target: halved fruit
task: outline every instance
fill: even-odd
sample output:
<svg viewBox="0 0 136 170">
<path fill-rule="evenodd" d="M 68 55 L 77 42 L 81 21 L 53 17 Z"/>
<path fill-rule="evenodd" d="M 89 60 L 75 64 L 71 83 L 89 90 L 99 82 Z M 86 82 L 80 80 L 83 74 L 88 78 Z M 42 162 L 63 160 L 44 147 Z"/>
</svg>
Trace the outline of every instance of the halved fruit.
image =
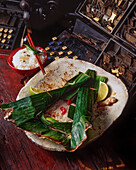
<svg viewBox="0 0 136 170">
<path fill-rule="evenodd" d="M 32 95 L 41 93 L 45 92 L 45 91 L 37 88 L 29 87 L 29 91 Z"/>
<path fill-rule="evenodd" d="M 109 88 L 107 84 L 103 82 L 100 82 L 99 88 L 98 92 L 97 101 L 103 101 L 103 100 L 107 98 L 105 97 L 107 97 L 109 92 Z"/>
</svg>

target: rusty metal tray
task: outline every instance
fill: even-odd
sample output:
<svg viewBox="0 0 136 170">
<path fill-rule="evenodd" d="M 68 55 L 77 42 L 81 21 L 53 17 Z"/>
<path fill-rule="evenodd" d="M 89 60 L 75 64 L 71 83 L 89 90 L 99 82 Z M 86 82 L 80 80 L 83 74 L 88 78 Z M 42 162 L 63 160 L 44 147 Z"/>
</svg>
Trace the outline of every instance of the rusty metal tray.
<svg viewBox="0 0 136 170">
<path fill-rule="evenodd" d="M 122 80 L 125 84 L 129 91 L 130 90 L 131 90 L 134 85 L 135 83 L 136 85 L 136 54 L 133 53 L 128 49 L 115 40 L 111 38 L 105 48 L 101 53 L 95 63 L 97 65 L 101 67 L 107 71 L 113 74 Z"/>
<path fill-rule="evenodd" d="M 124 20 L 119 27 L 115 33 L 115 37 L 119 40 L 123 42 L 124 45 L 128 45 L 126 46 L 135 53 L 136 53 L 136 3 L 135 3 L 129 12 L 126 16 Z"/>
<path fill-rule="evenodd" d="M 124 19 L 129 10 L 133 5 L 134 1 L 132 0 L 123 1 L 123 0 L 116 1 L 112 0 L 113 1 L 107 1 L 105 0 L 105 2 L 100 0 L 101 1 L 95 0 L 85 0 L 78 8 L 76 12 L 91 22 L 99 28 L 108 34 L 112 34 L 113 35 L 120 24 Z"/>
<path fill-rule="evenodd" d="M 75 59 L 77 58 L 81 60 L 87 61 L 93 63 L 96 61 L 101 52 L 104 48 L 108 41 L 108 37 L 106 37 L 97 31 L 93 28 L 81 21 L 82 20 L 77 19 L 76 21 L 73 29 L 72 32 L 67 32 L 69 31 L 65 30 L 57 37 L 56 37 L 54 41 L 49 42 L 48 46 L 45 47 L 48 57 L 48 60 L 52 61 L 59 58 L 71 58 Z"/>
<path fill-rule="evenodd" d="M 23 20 L 23 13 L 19 8 L 19 1 L 2 1 L 4 2 L 0 2 L 0 49 L 5 49 L 12 50 L 20 46 L 20 42 L 22 37 L 23 32 L 25 28 Z"/>
</svg>

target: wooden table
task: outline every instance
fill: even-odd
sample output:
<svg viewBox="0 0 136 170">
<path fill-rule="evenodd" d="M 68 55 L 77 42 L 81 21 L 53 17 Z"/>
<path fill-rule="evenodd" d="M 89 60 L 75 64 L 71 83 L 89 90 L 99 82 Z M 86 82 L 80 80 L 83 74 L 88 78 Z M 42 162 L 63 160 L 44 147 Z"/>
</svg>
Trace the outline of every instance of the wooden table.
<svg viewBox="0 0 136 170">
<path fill-rule="evenodd" d="M 136 123 L 132 116 L 128 116 L 127 121 L 122 121 L 115 126 L 109 130 L 100 138 L 96 141 L 84 148 L 73 153 L 60 152 L 56 152 L 45 150 L 38 146 L 28 139 L 24 132 L 20 130 L 15 128 L 15 125 L 10 122 L 3 120 L 2 111 L 0 111 L 0 169 L 5 170 L 40 170 L 44 169 L 51 170 L 76 170 L 80 169 L 87 170 L 92 170 L 101 169 L 105 170 L 110 169 L 125 169 L 123 170 L 132 169 L 136 169 L 136 135 Z M 1 50 L 0 61 L 0 102 L 3 103 L 14 101 L 19 91 L 24 85 L 24 77 L 17 74 L 11 70 L 7 63 L 7 58 L 10 51 Z"/>
</svg>

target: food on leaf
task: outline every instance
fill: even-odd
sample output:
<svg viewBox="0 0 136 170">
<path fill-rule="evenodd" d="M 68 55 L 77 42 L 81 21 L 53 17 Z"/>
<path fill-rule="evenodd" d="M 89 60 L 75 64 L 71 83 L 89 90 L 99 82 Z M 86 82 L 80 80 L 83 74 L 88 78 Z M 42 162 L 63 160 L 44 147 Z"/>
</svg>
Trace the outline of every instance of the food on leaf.
<svg viewBox="0 0 136 170">
<path fill-rule="evenodd" d="M 20 128 L 25 131 L 26 135 L 34 142 L 39 145 L 49 150 L 62 151 L 67 151 L 71 152 L 74 151 L 81 146 L 94 140 L 100 136 L 113 122 L 121 113 L 124 107 L 128 97 L 127 91 L 123 83 L 118 79 L 114 76 L 100 68 L 90 63 L 84 62 L 79 60 L 65 59 L 61 59 L 51 63 L 46 68 L 45 66 L 46 75 L 43 76 L 40 72 L 35 75 L 20 91 L 17 98 L 17 101 L 8 104 L 4 104 L 1 106 L 4 110 L 5 113 L 8 108 L 12 108 L 12 113 L 4 116 L 8 121 L 9 119 Z M 104 106 L 104 112 L 99 106 L 103 101 L 97 101 L 99 86 L 100 88 L 100 82 L 108 82 L 108 86 L 110 90 L 109 97 L 114 97 L 118 99 L 115 105 L 109 106 Z M 46 92 L 36 94 L 30 95 L 29 87 L 35 88 L 39 88 Z M 66 113 L 62 116 L 60 108 L 63 107 L 66 109 Z M 67 100 L 71 100 L 70 105 L 67 104 Z M 113 92 L 116 92 L 116 95 L 112 96 Z M 37 93 L 41 90 L 36 89 Z M 23 111 L 25 108 L 25 114 Z"/>
<path fill-rule="evenodd" d="M 40 137 L 44 137 L 63 145 L 68 151 L 73 151 L 80 146 L 87 137 L 86 132 L 88 128 L 92 128 L 91 121 L 91 116 L 93 104 L 95 103 L 97 96 L 97 91 L 99 88 L 100 80 L 106 80 L 106 78 L 96 75 L 95 71 L 91 70 L 87 70 L 85 73 L 81 73 L 81 72 L 68 81 L 64 86 L 64 87 L 56 89 L 46 92 L 42 90 L 35 88 L 30 87 L 29 90 L 32 95 L 19 100 L 8 104 L 4 104 L 0 107 L 3 109 L 13 108 L 12 115 L 11 113 L 10 119 L 15 121 L 14 122 L 17 126 L 25 130 L 36 134 Z M 76 96 L 76 106 L 72 117 L 73 121 L 71 122 L 60 122 L 54 119 L 47 117 L 46 110 L 58 100 L 68 98 L 68 95 L 72 97 Z M 59 107 L 62 112 L 62 116 L 66 113 L 66 109 L 64 107 Z M 90 88 L 90 87 L 98 89 L 94 91 Z"/>
</svg>

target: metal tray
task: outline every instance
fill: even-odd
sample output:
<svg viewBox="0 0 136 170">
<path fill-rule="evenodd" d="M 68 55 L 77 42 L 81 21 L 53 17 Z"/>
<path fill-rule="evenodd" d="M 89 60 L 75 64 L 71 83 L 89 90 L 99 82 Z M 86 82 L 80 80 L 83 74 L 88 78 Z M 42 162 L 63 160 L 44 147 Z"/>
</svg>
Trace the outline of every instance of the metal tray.
<svg viewBox="0 0 136 170">
<path fill-rule="evenodd" d="M 25 28 L 23 20 L 23 13 L 20 9 L 19 11 L 19 3 L 20 2 L 16 1 L 11 2 L 13 1 L 5 2 L 4 0 L 3 4 L 1 1 L 0 6 L 0 49 L 7 49 L 12 50 L 20 46 L 20 42 L 22 37 L 22 34 Z M 7 4 L 4 4 L 5 3 Z"/>
<path fill-rule="evenodd" d="M 135 3 L 129 12 L 126 16 L 124 20 L 121 24 L 120 26 L 115 33 L 115 37 L 120 40 L 125 44 L 127 45 L 127 47 L 131 49 L 131 51 L 132 49 L 135 54 L 136 52 L 136 3 Z M 135 35 L 134 36 L 132 32 L 130 31 L 134 30 L 135 31 Z"/>
<path fill-rule="evenodd" d="M 111 38 L 105 48 L 101 53 L 95 63 L 97 65 L 103 68 L 107 71 L 113 74 L 122 80 L 125 84 L 129 91 L 130 91 L 136 82 L 136 54 L 133 53 L 125 47 L 120 44 L 120 43 L 115 40 Z"/>
<path fill-rule="evenodd" d="M 71 58 L 75 59 L 77 58 L 81 60 L 87 61 L 93 63 L 94 63 L 104 48 L 108 41 L 108 38 L 103 35 L 88 25 L 81 21 L 82 20 L 77 19 L 74 26 L 73 30 L 70 34 L 68 31 L 64 30 L 58 37 L 52 38 L 52 42 L 49 42 L 48 46 L 45 47 L 48 57 L 48 60 L 53 61 L 56 59 L 61 58 Z"/>
<path fill-rule="evenodd" d="M 91 22 L 102 30 L 108 34 L 112 34 L 113 35 L 118 27 L 125 17 L 129 10 L 132 6 L 134 2 L 135 1 L 131 0 L 123 1 L 124 0 L 117 1 L 111 0 L 113 1 L 106 1 L 106 3 L 102 2 L 104 1 L 92 0 L 85 0 L 80 6 L 77 10 L 76 13 L 80 14 L 82 16 Z M 122 3 L 125 2 L 124 4 Z M 105 9 L 104 7 L 105 4 Z M 120 6 L 119 4 L 120 2 Z M 115 3 L 116 2 L 118 3 Z"/>
</svg>

